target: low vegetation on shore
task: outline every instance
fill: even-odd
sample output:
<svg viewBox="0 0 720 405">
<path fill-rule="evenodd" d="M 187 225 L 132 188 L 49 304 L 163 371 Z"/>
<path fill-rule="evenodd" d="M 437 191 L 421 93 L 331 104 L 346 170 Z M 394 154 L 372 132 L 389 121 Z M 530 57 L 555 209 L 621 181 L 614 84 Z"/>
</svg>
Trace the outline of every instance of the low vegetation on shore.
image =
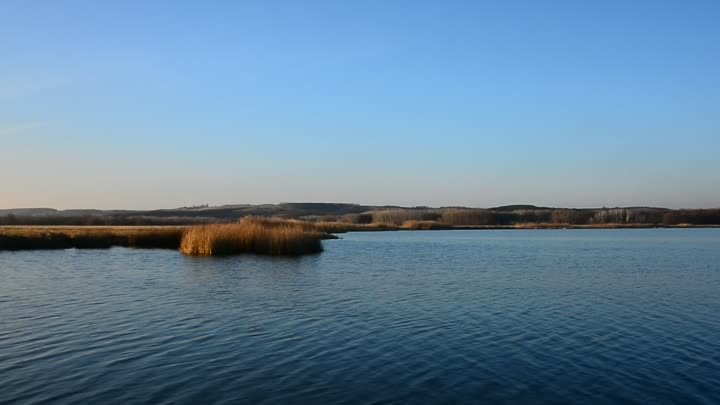
<svg viewBox="0 0 720 405">
<path fill-rule="evenodd" d="M 0 229 L 0 250 L 39 250 L 76 248 L 83 249 L 103 249 L 118 246 L 142 248 L 178 249 L 185 227 L 8 227 Z"/>
<path fill-rule="evenodd" d="M 182 227 L 12 227 L 0 228 L 0 250 L 39 250 L 76 248 L 81 249 L 100 249 L 114 247 L 154 248 L 179 250 L 182 254 L 203 256 L 247 253 L 252 253 L 268 255 L 298 255 L 321 252 L 323 239 L 336 238 L 332 235 L 318 230 L 311 225 L 302 221 L 290 221 L 278 219 L 246 218 L 235 224 L 217 224 Z"/>
</svg>

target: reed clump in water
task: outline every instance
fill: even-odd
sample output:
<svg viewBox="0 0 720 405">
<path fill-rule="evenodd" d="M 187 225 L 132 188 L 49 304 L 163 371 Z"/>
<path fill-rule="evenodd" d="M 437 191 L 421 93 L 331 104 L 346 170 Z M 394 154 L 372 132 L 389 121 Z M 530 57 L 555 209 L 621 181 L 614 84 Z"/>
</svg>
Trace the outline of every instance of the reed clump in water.
<svg viewBox="0 0 720 405">
<path fill-rule="evenodd" d="M 184 254 L 206 256 L 245 253 L 252 253 L 272 255 L 298 255 L 322 252 L 322 239 L 332 238 L 332 236 L 307 227 L 303 221 L 292 221 L 270 218 L 259 218 L 245 217 L 235 224 L 220 224 L 190 227 L 185 230 L 180 246 L 180 252 Z"/>
</svg>

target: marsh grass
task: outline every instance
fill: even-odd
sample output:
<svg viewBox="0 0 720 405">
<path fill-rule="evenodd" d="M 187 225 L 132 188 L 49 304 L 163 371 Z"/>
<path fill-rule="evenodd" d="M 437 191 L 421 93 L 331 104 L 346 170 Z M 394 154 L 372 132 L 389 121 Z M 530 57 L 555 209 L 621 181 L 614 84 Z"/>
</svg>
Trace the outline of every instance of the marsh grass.
<svg viewBox="0 0 720 405">
<path fill-rule="evenodd" d="M 453 229 L 453 226 L 448 224 L 435 221 L 424 221 L 410 220 L 404 222 L 400 228 L 407 230 L 444 230 Z"/>
<path fill-rule="evenodd" d="M 369 224 L 365 225 L 329 222 L 314 222 L 276 218 L 245 217 L 235 224 L 216 224 L 181 227 L 62 227 L 30 227 L 24 226 L 0 228 L 0 250 L 40 250 L 77 248 L 82 249 L 105 249 L 113 247 L 126 247 L 176 249 L 187 255 L 217 255 L 243 253 L 253 253 L 271 255 L 297 255 L 322 251 L 321 240 L 335 238 L 331 233 L 365 230 L 387 230 L 385 226 Z"/>
<path fill-rule="evenodd" d="M 253 253 L 271 255 L 298 255 L 322 252 L 322 240 L 333 236 L 313 230 L 308 229 L 302 221 L 288 221 L 277 219 L 254 218 L 248 217 L 235 224 L 220 224 L 190 227 L 184 232 L 180 248 L 182 254 L 203 256 L 237 254 L 242 253 Z"/>
<path fill-rule="evenodd" d="M 393 226 L 400 226 L 408 221 L 435 221 L 439 219 L 440 215 L 437 210 L 419 209 L 389 209 L 387 210 L 378 210 L 369 212 L 373 223 L 378 223 Z"/>
<path fill-rule="evenodd" d="M 358 224 L 340 222 L 320 221 L 319 222 L 309 223 L 306 225 L 312 229 L 320 232 L 333 233 L 357 232 L 372 231 L 390 231 L 397 230 L 399 227 L 393 225 L 380 223 Z"/>
<path fill-rule="evenodd" d="M 180 227 L 28 227 L 10 227 L 8 228 L 0 228 L 0 250 L 39 250 L 76 248 L 83 249 L 103 249 L 118 246 L 126 247 L 149 248 L 178 249 L 184 228 Z"/>
<path fill-rule="evenodd" d="M 295 219 L 289 219 L 274 217 L 262 217 L 248 216 L 240 219 L 239 223 L 249 223 L 258 224 L 268 228 L 285 227 L 296 227 L 308 232 L 333 233 L 358 232 L 365 231 L 382 231 L 397 230 L 398 226 L 382 223 L 359 224 L 334 221 L 307 221 Z"/>
<path fill-rule="evenodd" d="M 625 223 L 614 223 L 592 224 L 586 224 L 556 223 L 519 223 L 505 228 L 510 229 L 636 229 L 659 228 L 679 228 L 684 226 L 668 226 L 660 224 Z"/>
<path fill-rule="evenodd" d="M 181 227 L 30 227 L 25 226 L 0 228 L 0 251 L 67 249 L 105 249 L 113 247 L 154 248 L 179 250 L 187 255 L 211 255 L 245 253 L 253 253 L 271 255 L 297 255 L 322 251 L 322 239 L 336 238 L 311 224 L 303 221 L 270 218 L 245 218 L 236 224 L 221 224 Z"/>
</svg>

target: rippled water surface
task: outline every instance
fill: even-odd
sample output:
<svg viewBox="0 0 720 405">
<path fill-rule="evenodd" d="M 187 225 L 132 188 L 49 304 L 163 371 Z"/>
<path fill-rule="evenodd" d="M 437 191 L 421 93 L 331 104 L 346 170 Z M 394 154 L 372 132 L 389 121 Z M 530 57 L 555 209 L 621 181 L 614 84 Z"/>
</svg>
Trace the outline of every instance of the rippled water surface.
<svg viewBox="0 0 720 405">
<path fill-rule="evenodd" d="M 362 233 L 346 234 L 342 240 L 325 241 L 326 252 L 298 259 L 277 259 L 249 256 L 204 259 L 183 257 L 177 252 L 128 249 L 0 253 L 0 403 L 177 404 L 221 403 L 320 404 L 425 403 L 564 404 L 720 404 L 720 229 L 654 230 L 450 231 Z"/>
</svg>

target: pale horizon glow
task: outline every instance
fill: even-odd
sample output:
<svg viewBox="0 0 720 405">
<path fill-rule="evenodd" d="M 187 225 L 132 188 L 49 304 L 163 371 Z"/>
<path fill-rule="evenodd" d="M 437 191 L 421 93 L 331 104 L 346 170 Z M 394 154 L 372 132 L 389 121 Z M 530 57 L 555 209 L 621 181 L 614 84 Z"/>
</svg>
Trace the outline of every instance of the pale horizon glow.
<svg viewBox="0 0 720 405">
<path fill-rule="evenodd" d="M 673 2 L 489 2 L 459 1 L 438 3 L 396 2 L 220 2 L 212 4 L 127 2 L 107 3 L 10 1 L 0 5 L 0 203 L 0 208 L 117 209 L 152 209 L 199 205 L 295 202 L 340 202 L 373 205 L 490 207 L 517 203 L 556 207 L 651 206 L 674 208 L 720 208 L 720 22 L 720 3 L 713 1 Z"/>
</svg>

